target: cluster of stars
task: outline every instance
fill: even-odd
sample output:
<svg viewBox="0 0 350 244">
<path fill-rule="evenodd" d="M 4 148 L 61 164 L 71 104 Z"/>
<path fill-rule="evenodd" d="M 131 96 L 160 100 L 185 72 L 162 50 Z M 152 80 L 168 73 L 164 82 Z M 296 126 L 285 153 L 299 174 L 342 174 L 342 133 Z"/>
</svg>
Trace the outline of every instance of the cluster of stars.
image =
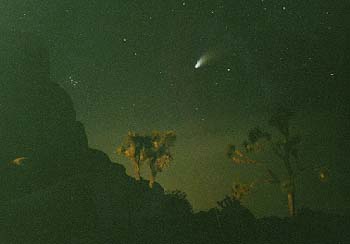
<svg viewBox="0 0 350 244">
<path fill-rule="evenodd" d="M 79 81 L 75 79 L 74 79 L 72 75 L 69 75 L 67 81 L 66 79 L 66 84 L 67 82 L 70 86 L 75 87 L 81 82 Z"/>
</svg>

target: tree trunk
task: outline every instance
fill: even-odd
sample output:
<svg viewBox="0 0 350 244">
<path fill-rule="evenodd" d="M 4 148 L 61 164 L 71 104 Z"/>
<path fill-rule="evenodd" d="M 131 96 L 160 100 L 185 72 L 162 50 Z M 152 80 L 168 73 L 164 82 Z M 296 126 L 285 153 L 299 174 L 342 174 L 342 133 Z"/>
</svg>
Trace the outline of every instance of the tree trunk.
<svg viewBox="0 0 350 244">
<path fill-rule="evenodd" d="M 138 182 L 141 178 L 140 173 L 140 171 L 139 162 L 136 160 L 133 161 L 133 162 L 135 177 Z"/>
<path fill-rule="evenodd" d="M 150 162 L 150 166 L 151 172 L 149 182 L 149 187 L 152 188 L 153 188 L 154 182 L 155 182 L 155 178 L 157 173 L 157 170 L 155 164 L 157 162 L 153 161 L 155 162 Z"/>
<path fill-rule="evenodd" d="M 294 191 L 289 191 L 288 194 L 288 208 L 289 216 L 292 217 L 296 215 L 295 202 L 295 195 Z"/>
<path fill-rule="evenodd" d="M 154 178 L 153 174 L 150 175 L 149 183 L 149 187 L 152 188 L 153 188 L 153 187 L 155 180 L 155 176 Z"/>
</svg>

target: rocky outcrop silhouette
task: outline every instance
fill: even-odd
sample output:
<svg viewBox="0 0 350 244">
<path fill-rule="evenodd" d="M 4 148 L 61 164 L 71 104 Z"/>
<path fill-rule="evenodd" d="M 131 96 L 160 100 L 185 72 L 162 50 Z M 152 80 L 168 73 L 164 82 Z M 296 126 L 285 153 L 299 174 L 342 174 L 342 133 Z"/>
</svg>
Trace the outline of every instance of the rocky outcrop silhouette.
<svg viewBox="0 0 350 244">
<path fill-rule="evenodd" d="M 0 38 L 0 54 L 1 58 L 0 75 L 0 157 L 1 182 L 3 187 L 0 194 L 2 200 L 15 198 L 20 196 L 20 192 L 27 193 L 55 183 L 63 174 L 73 174 L 76 170 L 81 168 L 81 159 L 87 156 L 88 146 L 86 135 L 82 124 L 76 120 L 76 116 L 72 101 L 66 92 L 58 85 L 49 81 L 49 61 L 48 52 L 38 37 L 25 33 L 3 32 Z"/>
<path fill-rule="evenodd" d="M 77 120 L 72 101 L 66 92 L 58 85 L 50 81 L 48 52 L 38 38 L 26 33 L 7 32 L 0 35 L 1 70 L 0 75 L 0 206 L 0 243 L 152 243 L 156 240 L 165 240 L 170 237 L 180 236 L 179 231 L 184 230 L 185 224 L 174 230 L 173 226 L 183 222 L 183 216 L 191 216 L 191 209 L 182 209 L 178 211 L 168 203 L 173 201 L 159 184 L 155 184 L 153 189 L 149 188 L 146 180 L 137 181 L 126 175 L 124 167 L 111 161 L 103 152 L 89 148 L 83 125 Z"/>
<path fill-rule="evenodd" d="M 0 151 L 1 162 L 3 163 L 16 157 L 62 157 L 67 156 L 70 158 L 75 155 L 80 155 L 87 150 L 87 140 L 82 124 L 76 121 L 76 114 L 71 100 L 67 93 L 58 85 L 49 81 L 49 61 L 48 52 L 43 46 L 38 39 L 28 34 L 7 32 L 2 34 L 0 40 L 0 53 L 1 57 L 0 74 L 1 85 L 0 94 L 0 109 L 1 119 L 0 130 L 1 144 Z"/>
<path fill-rule="evenodd" d="M 228 197 L 218 203 L 219 207 L 194 214 L 185 194 L 178 191 L 167 194 L 157 182 L 151 190 L 146 180 L 137 181 L 126 175 L 124 166 L 111 162 L 105 153 L 89 148 L 83 125 L 77 120 L 72 101 L 66 92 L 58 85 L 50 81 L 48 52 L 41 40 L 29 34 L 8 32 L 0 34 L 0 243 L 12 244 L 49 243 L 99 244 L 114 243 L 142 244 L 165 243 L 178 244 L 189 243 L 193 244 L 238 243 L 348 243 L 349 237 L 347 229 L 350 217 L 336 216 L 310 211 L 300 211 L 300 215 L 293 218 L 281 218 L 271 217 L 257 220 L 239 201 Z"/>
</svg>

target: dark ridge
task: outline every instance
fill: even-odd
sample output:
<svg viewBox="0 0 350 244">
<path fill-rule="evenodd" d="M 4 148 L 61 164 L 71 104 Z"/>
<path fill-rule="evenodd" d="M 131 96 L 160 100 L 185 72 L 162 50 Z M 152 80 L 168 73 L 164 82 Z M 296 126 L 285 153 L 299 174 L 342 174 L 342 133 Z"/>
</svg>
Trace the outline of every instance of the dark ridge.
<svg viewBox="0 0 350 244">
<path fill-rule="evenodd" d="M 76 120 L 75 112 L 71 99 L 61 87 L 49 80 L 48 54 L 36 38 L 24 33 L 1 34 L 0 39 L 0 170 L 0 243 L 12 244 L 49 243 L 100 244 L 113 243 L 143 243 L 176 244 L 193 243 L 197 244 L 236 243 L 344 243 L 348 236 L 349 218 L 302 210 L 300 215 L 292 219 L 268 218 L 258 220 L 238 201 L 229 197 L 218 203 L 219 207 L 207 211 L 194 214 L 185 194 L 179 191 L 167 193 L 157 182 L 151 190 L 146 180 L 137 181 L 126 175 L 124 166 L 111 162 L 105 153 L 89 148 L 84 126 Z"/>
</svg>

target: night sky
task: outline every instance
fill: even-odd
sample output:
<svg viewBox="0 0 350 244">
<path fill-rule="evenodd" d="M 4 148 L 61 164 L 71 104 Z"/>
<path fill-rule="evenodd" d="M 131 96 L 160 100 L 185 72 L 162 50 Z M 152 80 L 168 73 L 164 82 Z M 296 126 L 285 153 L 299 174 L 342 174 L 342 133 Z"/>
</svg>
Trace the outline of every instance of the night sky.
<svg viewBox="0 0 350 244">
<path fill-rule="evenodd" d="M 238 180 L 248 182 L 261 174 L 256 167 L 236 167 L 224 156 L 227 143 L 240 143 L 245 137 L 248 130 L 256 125 L 265 126 L 268 115 L 281 105 L 290 107 L 297 112 L 292 127 L 303 138 L 302 153 L 305 164 L 316 163 L 328 165 L 330 172 L 330 180 L 323 184 L 310 172 L 298 182 L 297 201 L 299 207 L 304 206 L 334 212 L 349 213 L 350 200 L 349 157 L 350 134 L 349 113 L 349 34 L 349 2 L 328 0 L 316 1 L 295 0 L 291 1 L 272 0 L 164 1 L 109 0 L 101 1 L 65 0 L 29 1 L 12 0 L 8 1 L 0 0 L 0 28 L 37 33 L 46 40 L 50 48 L 51 78 L 65 88 L 73 99 L 79 120 L 84 123 L 90 146 L 106 152 L 114 161 L 125 165 L 128 173 L 132 174 L 130 161 L 115 154 L 115 150 L 129 130 L 140 132 L 149 132 L 153 130 L 175 130 L 177 134 L 173 165 L 158 176 L 157 181 L 168 190 L 179 189 L 185 191 L 196 211 L 215 206 L 216 202 L 230 193 L 233 182 Z M 256 215 L 286 215 L 286 194 L 281 193 L 280 188 L 266 185 L 258 188 L 244 202 Z M 195 68 L 196 63 L 203 55 L 210 58 L 200 68 Z M 146 167 L 141 173 L 147 174 Z"/>
</svg>

